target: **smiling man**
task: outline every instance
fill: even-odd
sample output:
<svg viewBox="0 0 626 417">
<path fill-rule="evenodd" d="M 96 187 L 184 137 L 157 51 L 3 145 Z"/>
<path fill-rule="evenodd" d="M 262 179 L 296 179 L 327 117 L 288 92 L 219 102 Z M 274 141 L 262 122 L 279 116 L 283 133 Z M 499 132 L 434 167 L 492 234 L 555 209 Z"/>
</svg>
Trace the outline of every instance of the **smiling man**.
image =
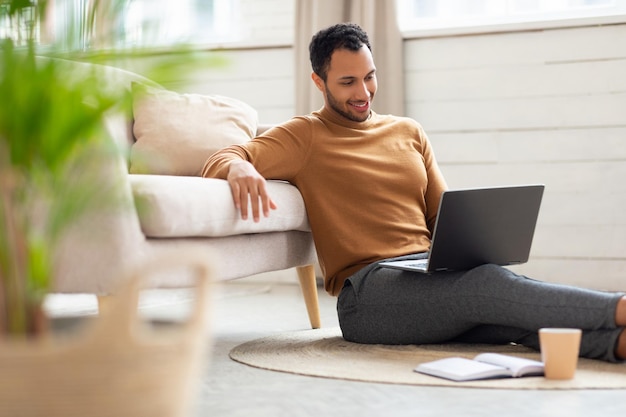
<svg viewBox="0 0 626 417">
<path fill-rule="evenodd" d="M 420 125 L 413 119 L 377 114 L 370 108 L 377 88 L 376 71 L 367 35 L 357 25 L 341 24 L 320 32 L 313 38 L 309 48 L 313 71 L 311 78 L 326 100 L 323 108 L 309 115 L 296 117 L 267 131 L 245 145 L 229 147 L 207 160 L 202 176 L 227 178 L 231 186 L 235 203 L 245 219 L 251 213 L 256 222 L 261 214 L 268 216 L 274 204 L 266 192 L 265 179 L 286 180 L 298 187 L 305 202 L 327 291 L 334 295 L 339 294 L 345 279 L 360 269 L 378 260 L 414 253 L 425 253 L 429 248 L 440 196 L 446 185 L 437 165 L 428 140 Z M 248 195 L 252 204 L 248 208 Z"/>
<path fill-rule="evenodd" d="M 203 168 L 203 176 L 228 179 L 234 203 L 244 220 L 251 216 L 256 222 L 276 208 L 266 188 L 266 179 L 286 180 L 296 186 L 303 196 L 327 292 L 338 297 L 337 309 L 343 335 L 347 340 L 362 343 L 403 344 L 440 343 L 448 341 L 483 343 L 520 343 L 538 349 L 538 329 L 542 327 L 576 327 L 584 330 L 580 353 L 584 356 L 612 361 L 626 359 L 626 297 L 622 294 L 601 292 L 532 280 L 495 265 L 484 265 L 468 271 L 442 272 L 425 275 L 379 267 L 379 261 L 394 259 L 419 259 L 427 257 L 441 194 L 447 186 L 439 169 L 430 143 L 421 126 L 414 119 L 374 113 L 372 103 L 377 89 L 376 70 L 367 34 L 355 24 L 339 24 L 317 32 L 309 46 L 313 81 L 324 97 L 323 109 L 304 116 L 299 116 L 272 128 L 246 144 L 228 147 L 210 157 Z"/>
</svg>

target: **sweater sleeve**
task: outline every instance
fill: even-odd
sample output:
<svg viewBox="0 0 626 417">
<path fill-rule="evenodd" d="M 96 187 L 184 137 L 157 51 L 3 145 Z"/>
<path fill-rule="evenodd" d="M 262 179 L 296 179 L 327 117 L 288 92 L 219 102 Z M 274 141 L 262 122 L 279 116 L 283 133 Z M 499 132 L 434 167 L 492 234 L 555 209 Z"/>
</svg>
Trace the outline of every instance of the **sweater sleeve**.
<svg viewBox="0 0 626 417">
<path fill-rule="evenodd" d="M 281 125 L 271 128 L 244 145 L 233 145 L 223 149 L 210 156 L 205 163 L 202 172 L 203 177 L 224 178 L 228 175 L 229 165 L 231 161 L 239 159 L 249 161 L 262 176 L 269 179 L 292 181 L 306 162 L 311 144 L 311 122 L 305 117 L 296 117 Z"/>
<path fill-rule="evenodd" d="M 237 159 L 246 160 L 250 160 L 244 146 L 237 145 L 232 145 L 217 152 L 210 156 L 205 163 L 200 176 L 207 178 L 215 178 L 226 179 L 228 174 L 230 162 Z"/>
<path fill-rule="evenodd" d="M 427 211 L 425 214 L 428 228 L 433 234 L 436 221 L 441 195 L 448 188 L 444 177 L 438 166 L 432 146 L 426 134 L 420 124 L 419 128 L 421 136 L 423 140 L 423 148 L 422 153 L 427 174 L 427 187 L 425 195 Z"/>
</svg>

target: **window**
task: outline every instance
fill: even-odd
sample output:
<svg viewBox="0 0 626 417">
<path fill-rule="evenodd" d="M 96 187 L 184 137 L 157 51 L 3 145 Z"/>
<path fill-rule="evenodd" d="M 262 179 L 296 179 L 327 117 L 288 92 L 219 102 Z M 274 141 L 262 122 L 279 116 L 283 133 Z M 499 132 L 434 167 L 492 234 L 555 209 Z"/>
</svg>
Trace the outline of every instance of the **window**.
<svg viewBox="0 0 626 417">
<path fill-rule="evenodd" d="M 293 39 L 295 8 L 295 0 L 128 0 L 123 27 L 123 46 L 164 46 L 180 43 L 211 46 L 236 43 L 256 44 L 292 43 Z"/>
<path fill-rule="evenodd" d="M 626 2 L 615 0 L 398 0 L 398 13 L 399 25 L 403 31 L 471 27 L 528 22 L 532 22 L 606 16 L 626 15 Z"/>
<path fill-rule="evenodd" d="M 231 42 L 240 39 L 238 1 L 226 0 L 130 0 L 126 9 L 123 24 L 121 42 L 122 46 L 166 46 L 176 43 L 199 44 Z"/>
<path fill-rule="evenodd" d="M 12 39 L 16 46 L 24 46 L 30 38 L 38 44 L 45 45 L 53 43 L 65 49 L 84 49 L 88 43 L 89 37 L 86 29 L 88 0 L 47 0 L 45 14 L 41 19 L 39 15 L 41 11 L 38 6 L 44 3 L 43 1 L 33 0 L 22 3 L 17 11 L 11 16 L 10 11 L 11 5 L 7 2 L 0 1 L 0 39 Z"/>
<path fill-rule="evenodd" d="M 293 42 L 295 0 L 116 0 L 115 19 L 108 18 L 102 34 L 95 28 L 98 44 L 103 44 L 101 35 L 114 39 L 103 43 L 109 46 L 121 48 L 144 47 L 166 47 L 181 43 L 202 46 L 212 46 L 228 44 L 251 44 L 256 45 L 279 44 L 289 44 Z M 94 34 L 87 31 L 88 9 L 94 0 L 47 0 L 48 8 L 45 23 L 37 24 L 38 20 L 34 15 L 34 7 L 28 8 L 15 17 L 9 18 L 7 2 L 0 0 L 0 38 L 13 38 L 17 44 L 24 44 L 32 27 L 35 41 L 51 41 L 65 49 L 74 50 L 88 49 L 93 43 Z"/>
<path fill-rule="evenodd" d="M 6 3 L 0 3 L 0 39 L 13 39 L 15 45 L 25 45 L 27 40 L 31 38 L 38 39 L 38 30 L 39 26 L 37 23 L 36 12 L 36 8 L 33 6 L 23 8 L 13 15 L 10 15 L 10 4 Z"/>
</svg>

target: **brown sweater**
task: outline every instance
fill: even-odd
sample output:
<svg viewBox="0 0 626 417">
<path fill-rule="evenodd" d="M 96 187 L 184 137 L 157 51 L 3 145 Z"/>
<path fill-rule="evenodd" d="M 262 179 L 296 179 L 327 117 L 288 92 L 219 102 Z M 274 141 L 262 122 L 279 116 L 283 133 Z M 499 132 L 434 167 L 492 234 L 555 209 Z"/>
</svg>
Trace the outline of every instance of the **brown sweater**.
<svg viewBox="0 0 626 417">
<path fill-rule="evenodd" d="M 339 293 L 346 278 L 374 261 L 428 250 L 441 194 L 447 187 L 438 167 L 429 141 L 421 126 L 412 119 L 373 114 L 365 123 L 349 121 L 324 108 L 305 117 L 296 117 L 281 125 L 273 128 L 246 144 L 228 147 L 208 158 L 202 173 L 204 177 L 226 178 L 229 162 L 235 158 L 249 160 L 266 179 L 287 180 L 300 190 L 306 206 L 320 265 L 325 278 L 325 288 L 332 296 Z"/>
</svg>

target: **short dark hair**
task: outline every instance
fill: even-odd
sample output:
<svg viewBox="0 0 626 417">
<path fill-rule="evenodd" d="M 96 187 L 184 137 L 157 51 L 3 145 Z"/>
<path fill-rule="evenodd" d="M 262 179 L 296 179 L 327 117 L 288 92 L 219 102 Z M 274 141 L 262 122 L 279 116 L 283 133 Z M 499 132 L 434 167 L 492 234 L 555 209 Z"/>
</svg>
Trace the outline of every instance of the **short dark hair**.
<svg viewBox="0 0 626 417">
<path fill-rule="evenodd" d="M 359 26 L 353 23 L 340 23 L 319 31 L 318 33 L 314 35 L 309 45 L 309 54 L 313 72 L 326 81 L 328 69 L 330 65 L 331 56 L 334 51 L 338 49 L 347 49 L 356 52 L 365 44 L 371 52 L 371 47 L 367 33 Z"/>
</svg>

